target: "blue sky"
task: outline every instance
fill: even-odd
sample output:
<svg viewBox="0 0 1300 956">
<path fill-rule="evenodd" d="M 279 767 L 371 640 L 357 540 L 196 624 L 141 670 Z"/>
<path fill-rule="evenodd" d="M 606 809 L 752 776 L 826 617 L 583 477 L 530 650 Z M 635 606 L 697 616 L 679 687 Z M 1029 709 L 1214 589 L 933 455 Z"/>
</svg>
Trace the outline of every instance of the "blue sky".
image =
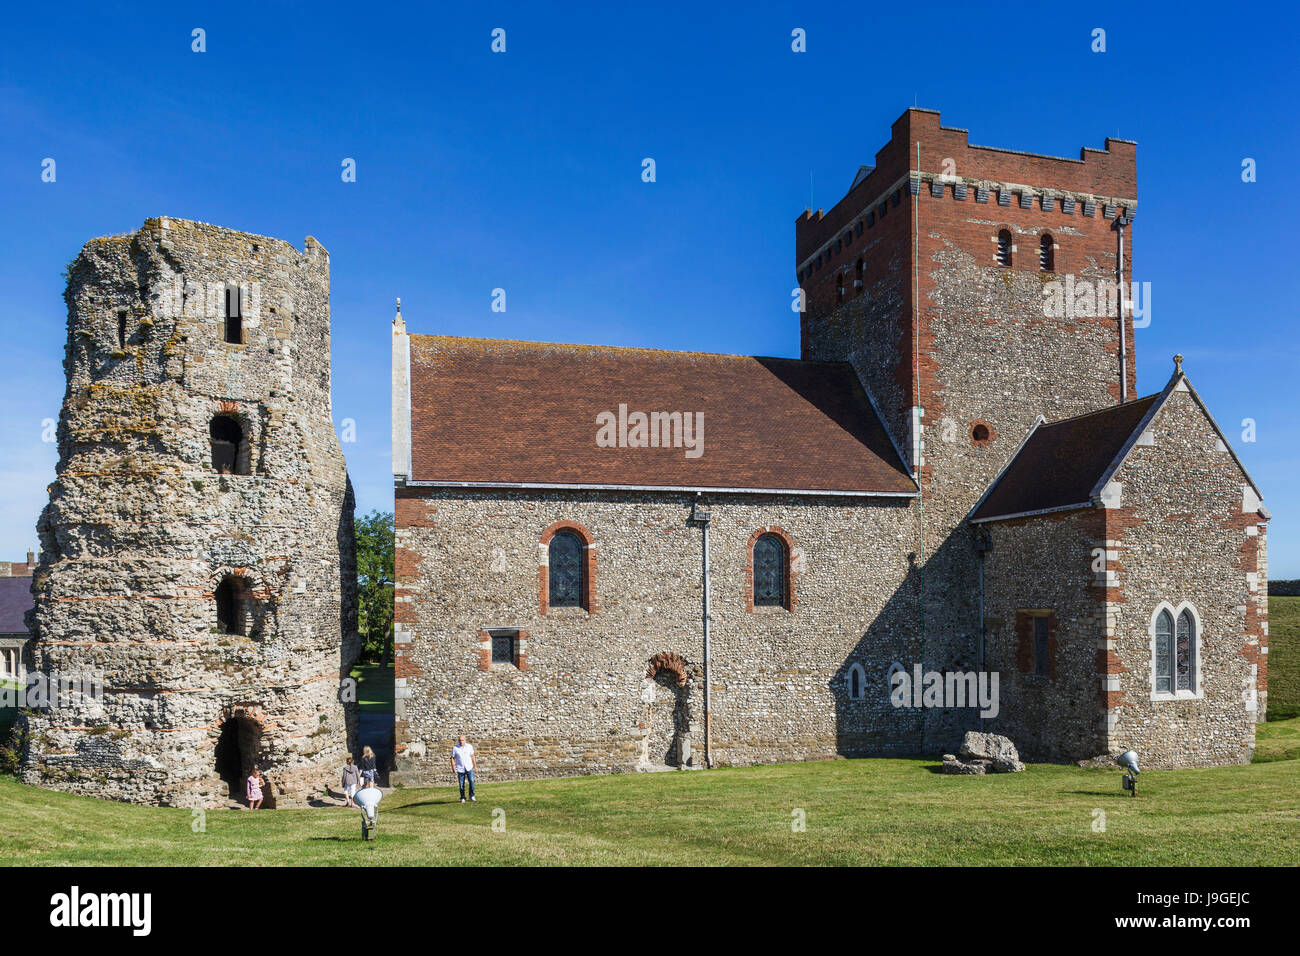
<svg viewBox="0 0 1300 956">
<path fill-rule="evenodd" d="M 464 4 L 459 9 L 266 4 L 123 4 L 9 5 L 0 32 L 0 272 L 7 307 L 0 311 L 6 414 L 0 427 L 0 558 L 20 558 L 35 542 L 34 526 L 55 461 L 55 446 L 41 442 L 41 419 L 57 416 L 64 389 L 62 269 L 89 237 L 129 231 L 156 214 L 203 220 L 295 242 L 313 234 L 331 251 L 335 420 L 356 419 L 358 441 L 344 446 L 362 510 L 391 507 L 388 332 L 397 295 L 412 331 L 797 356 L 798 323 L 788 307 L 793 279 L 793 221 L 809 202 L 829 209 L 888 137 L 890 123 L 911 104 L 941 110 L 945 124 L 970 129 L 972 143 L 1069 156 L 1112 135 L 1138 140 L 1139 211 L 1135 227 L 1135 278 L 1153 283 L 1153 324 L 1137 334 L 1139 389 L 1146 394 L 1165 384 L 1175 352 L 1262 489 L 1274 516 L 1269 547 L 1273 577 L 1300 577 L 1300 427 L 1295 412 L 1297 275 L 1291 239 L 1297 221 L 1296 16 L 1294 9 L 1148 10 L 1138 4 L 1049 5 L 873 7 L 860 4 L 620 5 Z M 642 158 L 656 159 L 657 183 L 641 182 Z M 790 51 L 793 28 L 807 30 L 807 53 Z M 1257 160 L 1258 182 L 1241 182 L 1243 158 Z M 207 53 L 191 52 L 191 29 L 206 30 Z M 43 158 L 57 160 L 57 182 L 41 183 Z M 506 53 L 491 53 L 491 30 L 506 29 Z M 340 181 L 343 158 L 356 159 L 357 182 Z M 491 311 L 493 288 L 507 289 L 507 312 Z M 1106 29 L 1106 53 L 1089 50 L 1096 27 Z M 1256 420 L 1256 442 L 1240 440 L 1244 418 Z"/>
</svg>

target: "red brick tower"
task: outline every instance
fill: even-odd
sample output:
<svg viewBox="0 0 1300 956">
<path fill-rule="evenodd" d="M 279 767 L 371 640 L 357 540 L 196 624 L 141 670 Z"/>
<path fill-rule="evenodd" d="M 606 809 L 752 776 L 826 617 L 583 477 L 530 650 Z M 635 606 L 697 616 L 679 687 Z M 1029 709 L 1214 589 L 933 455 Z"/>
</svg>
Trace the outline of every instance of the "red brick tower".
<svg viewBox="0 0 1300 956">
<path fill-rule="evenodd" d="M 828 212 L 806 212 L 796 220 L 796 271 L 806 299 L 801 325 L 802 358 L 848 360 L 854 365 L 923 485 L 917 542 L 924 568 L 926 667 L 974 667 L 979 625 L 976 544 L 964 517 L 1013 454 L 1038 414 L 1052 421 L 1136 398 L 1132 308 L 1125 308 L 1122 333 L 1115 287 L 1129 289 L 1132 221 L 1136 206 L 1136 146 L 1132 142 L 1107 138 L 1105 150 L 1083 148 L 1079 160 L 969 145 L 967 131 L 942 126 L 938 112 L 910 108 L 893 124 L 891 140 L 876 154 L 875 167 L 861 167 L 847 195 Z"/>
</svg>

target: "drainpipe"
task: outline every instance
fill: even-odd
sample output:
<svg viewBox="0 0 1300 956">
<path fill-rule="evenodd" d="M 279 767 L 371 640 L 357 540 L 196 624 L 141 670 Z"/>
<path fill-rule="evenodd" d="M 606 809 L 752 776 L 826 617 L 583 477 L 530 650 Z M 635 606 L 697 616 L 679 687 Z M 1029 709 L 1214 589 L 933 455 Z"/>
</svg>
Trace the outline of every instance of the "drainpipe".
<svg viewBox="0 0 1300 956">
<path fill-rule="evenodd" d="M 978 641 L 978 669 L 981 673 L 985 670 L 986 652 L 985 607 L 985 595 L 984 572 L 987 553 L 992 550 L 991 536 L 987 529 L 979 528 L 976 533 L 976 549 L 978 556 L 978 592 L 979 600 Z"/>
<path fill-rule="evenodd" d="M 1121 402 L 1127 402 L 1127 349 L 1125 319 L 1124 258 L 1124 227 L 1130 223 L 1129 217 L 1127 215 L 1117 217 L 1115 226 L 1117 234 L 1117 303 L 1119 330 L 1121 376 Z"/>
<path fill-rule="evenodd" d="M 697 509 L 701 501 L 698 492 L 692 504 L 688 523 L 700 525 L 702 529 L 703 555 L 702 569 L 703 599 L 702 627 L 703 631 L 703 666 L 705 745 L 705 768 L 712 768 L 713 764 L 711 740 L 710 643 L 710 623 L 711 619 L 709 557 L 709 527 L 711 514 Z"/>
</svg>

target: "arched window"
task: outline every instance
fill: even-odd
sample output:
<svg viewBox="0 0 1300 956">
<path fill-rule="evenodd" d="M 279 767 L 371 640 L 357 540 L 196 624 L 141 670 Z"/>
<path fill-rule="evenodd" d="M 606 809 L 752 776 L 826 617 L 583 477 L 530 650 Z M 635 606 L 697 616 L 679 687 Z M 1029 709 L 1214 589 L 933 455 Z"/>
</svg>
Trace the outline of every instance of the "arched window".
<svg viewBox="0 0 1300 956">
<path fill-rule="evenodd" d="M 856 261 L 855 270 L 854 295 L 860 294 L 864 285 L 864 261 L 861 257 Z"/>
<path fill-rule="evenodd" d="M 1152 625 L 1154 669 L 1154 690 L 1157 695 L 1173 697 L 1178 696 L 1196 696 L 1198 692 L 1197 681 L 1198 621 L 1195 611 L 1185 604 L 1180 611 L 1175 611 L 1165 604 L 1157 613 Z"/>
<path fill-rule="evenodd" d="M 1008 230 L 1003 229 L 998 232 L 997 239 L 997 247 L 996 258 L 998 266 L 1011 267 L 1012 263 L 1012 237 Z"/>
<path fill-rule="evenodd" d="M 585 563 L 583 559 L 583 541 L 573 531 L 560 531 L 551 538 L 548 548 L 548 607 L 582 607 L 585 593 Z"/>
<path fill-rule="evenodd" d="M 248 446 L 239 422 L 230 415 L 217 415 L 210 421 L 211 458 L 213 469 L 221 474 L 249 474 L 249 461 Z"/>
<path fill-rule="evenodd" d="M 860 664 L 855 663 L 850 666 L 847 676 L 848 692 L 850 700 L 862 700 L 865 695 L 865 672 Z"/>
<path fill-rule="evenodd" d="M 1155 624 L 1155 677 L 1157 693 L 1172 693 L 1173 685 L 1173 636 L 1174 624 L 1172 615 L 1166 610 L 1162 610 L 1157 617 Z"/>
<path fill-rule="evenodd" d="M 1175 691 L 1196 691 L 1195 682 L 1194 663 L 1196 643 L 1196 628 L 1195 621 L 1190 610 L 1184 609 L 1178 616 L 1175 629 L 1174 660 Z"/>
<path fill-rule="evenodd" d="M 788 589 L 788 555 L 785 543 L 775 534 L 764 534 L 758 538 L 753 547 L 753 606 L 773 606 L 789 608 Z"/>
<path fill-rule="evenodd" d="M 836 281 L 836 301 L 838 305 L 844 302 L 844 276 L 843 271 L 837 274 Z"/>
<path fill-rule="evenodd" d="M 1054 242 L 1053 237 L 1049 234 L 1043 234 L 1040 240 L 1040 270 L 1044 272 L 1050 272 L 1054 271 Z"/>
<path fill-rule="evenodd" d="M 221 580 L 214 593 L 216 605 L 218 633 L 230 635 L 244 635 L 244 609 L 242 581 L 236 577 L 228 575 Z"/>
</svg>

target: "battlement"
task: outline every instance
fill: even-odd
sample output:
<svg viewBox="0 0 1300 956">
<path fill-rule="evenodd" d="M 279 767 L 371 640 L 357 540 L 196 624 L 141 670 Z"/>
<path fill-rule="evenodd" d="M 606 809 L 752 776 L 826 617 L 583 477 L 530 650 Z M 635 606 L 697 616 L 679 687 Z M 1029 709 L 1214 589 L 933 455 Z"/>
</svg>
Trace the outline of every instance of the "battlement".
<svg viewBox="0 0 1300 956">
<path fill-rule="evenodd" d="M 1104 149 L 1082 147 L 1078 159 L 969 144 L 969 130 L 942 126 L 937 110 L 907 109 L 892 126 L 891 140 L 875 154 L 875 168 L 858 177 L 849 192 L 828 211 L 805 210 L 796 220 L 796 269 L 800 269 L 819 251 L 900 190 L 915 193 L 918 182 L 933 180 L 996 192 L 1051 193 L 1060 198 L 1073 198 L 1072 206 L 1088 202 L 1101 206 L 1122 206 L 1131 210 L 1136 204 L 1136 142 L 1107 137 Z"/>
</svg>

